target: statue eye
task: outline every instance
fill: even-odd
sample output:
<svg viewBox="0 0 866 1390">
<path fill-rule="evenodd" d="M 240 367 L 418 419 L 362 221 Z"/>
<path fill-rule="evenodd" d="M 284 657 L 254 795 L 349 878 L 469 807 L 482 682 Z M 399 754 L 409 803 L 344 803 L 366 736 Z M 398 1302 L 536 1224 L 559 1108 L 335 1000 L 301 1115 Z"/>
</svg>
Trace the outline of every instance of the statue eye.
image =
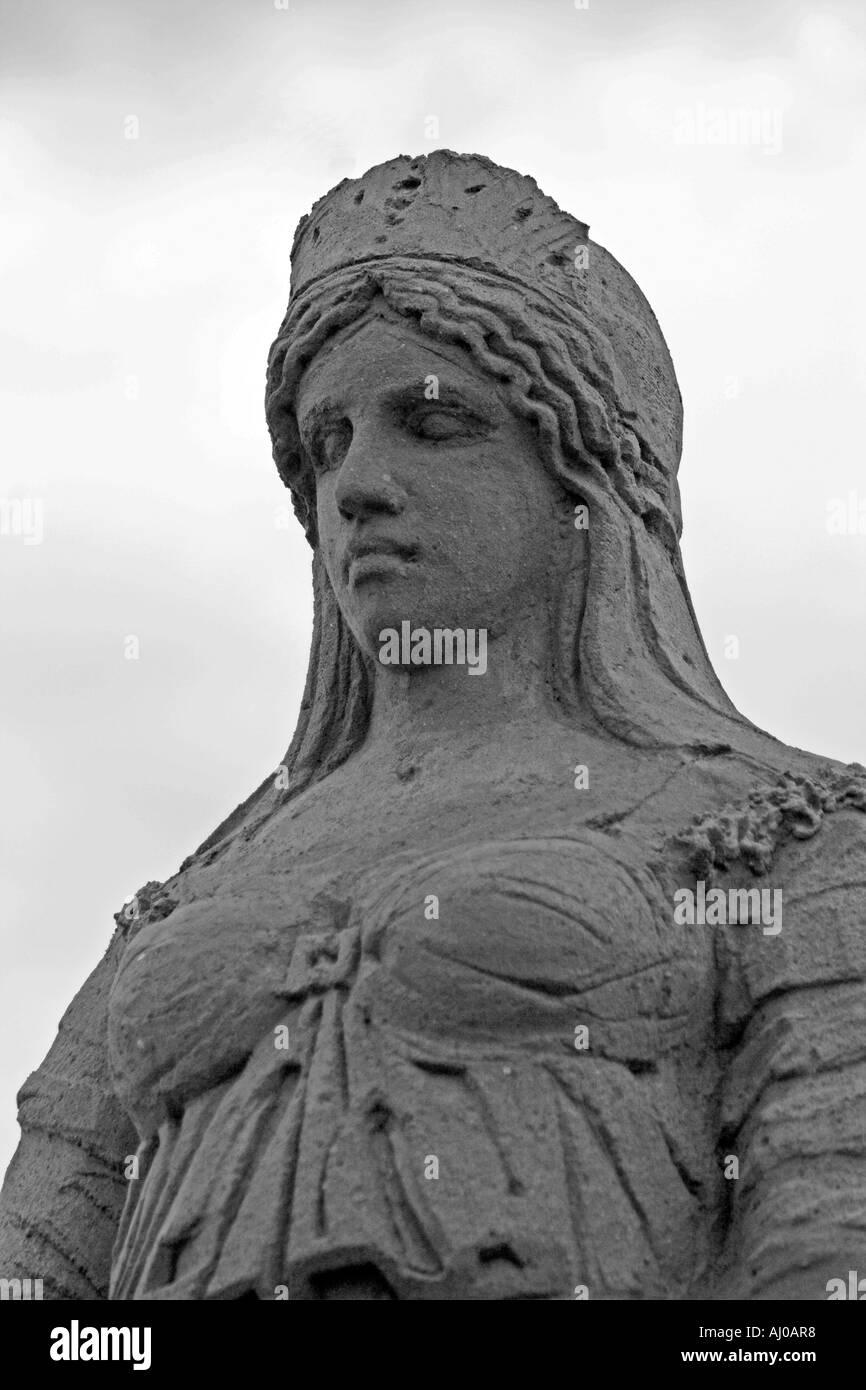
<svg viewBox="0 0 866 1390">
<path fill-rule="evenodd" d="M 329 471 L 340 464 L 348 451 L 353 437 L 353 429 L 350 421 L 344 418 L 325 426 L 317 432 L 311 450 L 314 467 L 317 472 Z"/>
<path fill-rule="evenodd" d="M 477 426 L 461 412 L 442 409 L 429 409 L 414 416 L 410 422 L 412 433 L 421 439 L 435 441 L 444 441 L 454 438 L 462 438 L 477 433 Z"/>
</svg>

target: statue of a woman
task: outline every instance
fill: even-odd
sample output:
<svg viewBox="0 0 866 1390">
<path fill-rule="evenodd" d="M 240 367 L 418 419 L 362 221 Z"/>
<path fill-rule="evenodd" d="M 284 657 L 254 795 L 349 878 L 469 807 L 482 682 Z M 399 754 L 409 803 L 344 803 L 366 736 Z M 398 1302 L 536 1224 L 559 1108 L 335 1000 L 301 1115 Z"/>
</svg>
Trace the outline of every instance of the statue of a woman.
<svg viewBox="0 0 866 1390">
<path fill-rule="evenodd" d="M 828 1282 L 866 1263 L 866 774 L 784 746 L 739 715 L 718 683 L 700 637 L 682 569 L 677 481 L 682 411 L 672 364 L 650 307 L 624 269 L 529 180 L 479 157 L 442 152 L 388 162 L 328 193 L 297 229 L 290 306 L 269 359 L 267 406 L 276 462 L 313 550 L 314 634 L 301 717 L 285 762 L 166 883 L 143 888 L 20 1098 L 23 1138 L 3 1193 L 0 1274 L 42 1274 L 51 1296 L 149 1299 L 302 1298 L 494 1299 L 827 1298 Z"/>
</svg>

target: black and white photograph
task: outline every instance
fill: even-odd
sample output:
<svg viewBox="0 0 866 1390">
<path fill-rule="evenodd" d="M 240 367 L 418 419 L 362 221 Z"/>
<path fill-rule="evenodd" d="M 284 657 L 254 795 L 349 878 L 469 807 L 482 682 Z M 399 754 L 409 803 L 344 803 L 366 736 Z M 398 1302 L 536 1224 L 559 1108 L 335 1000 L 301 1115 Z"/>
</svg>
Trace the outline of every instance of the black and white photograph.
<svg viewBox="0 0 866 1390">
<path fill-rule="evenodd" d="M 3 578 L 0 1065 L 0 1302 L 46 1306 L 0 1312 L 29 1369 L 115 1361 L 135 1370 L 204 1369 L 178 1341 L 189 1315 L 162 1304 L 347 1300 L 546 1301 L 653 1306 L 572 1312 L 571 1332 L 637 1370 L 726 1361 L 831 1366 L 854 1322 L 822 1304 L 866 1300 L 866 484 L 859 418 L 863 380 L 866 13 L 854 0 L 445 0 L 76 0 L 0 2 L 0 562 Z M 290 1311 L 203 1311 L 200 1326 L 279 1340 L 297 1329 Z"/>
</svg>

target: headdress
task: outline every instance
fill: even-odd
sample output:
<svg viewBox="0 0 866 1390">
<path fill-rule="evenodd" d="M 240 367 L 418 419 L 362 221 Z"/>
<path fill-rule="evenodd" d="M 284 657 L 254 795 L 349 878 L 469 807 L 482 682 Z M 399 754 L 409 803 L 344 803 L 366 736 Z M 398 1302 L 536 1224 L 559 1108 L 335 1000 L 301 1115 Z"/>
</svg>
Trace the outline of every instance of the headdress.
<svg viewBox="0 0 866 1390">
<path fill-rule="evenodd" d="M 587 225 L 564 211 L 529 178 L 483 157 L 438 150 L 426 156 L 401 156 L 375 167 L 357 179 L 346 179 L 321 198 L 299 223 L 293 243 L 290 312 L 323 289 L 328 278 L 357 268 L 398 263 L 422 273 L 433 264 L 466 268 L 481 285 L 489 278 L 508 284 L 526 297 L 528 309 L 565 336 L 582 325 L 607 341 L 612 384 L 622 415 L 652 454 L 671 474 L 671 514 L 680 521 L 675 479 L 682 441 L 682 404 L 671 359 L 652 310 L 634 280 L 604 248 L 590 241 Z"/>
</svg>

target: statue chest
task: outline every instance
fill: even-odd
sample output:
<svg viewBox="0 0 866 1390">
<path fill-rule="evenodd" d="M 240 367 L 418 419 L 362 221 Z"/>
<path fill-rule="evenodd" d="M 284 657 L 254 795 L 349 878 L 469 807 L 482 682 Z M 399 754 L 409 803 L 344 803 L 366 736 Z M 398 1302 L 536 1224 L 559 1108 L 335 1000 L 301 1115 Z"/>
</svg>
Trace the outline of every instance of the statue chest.
<svg viewBox="0 0 866 1390">
<path fill-rule="evenodd" d="M 321 880 L 295 881 L 293 895 L 221 896 L 180 907 L 163 921 L 144 927 L 131 942 L 115 980 L 110 1005 L 110 1037 L 117 1087 L 134 1112 L 177 1107 L 240 1066 L 269 1031 L 293 1027 L 306 1002 L 335 993 L 374 1030 L 407 1040 L 426 1040 L 450 1053 L 581 1049 L 643 1070 L 706 1029 L 711 1015 L 713 974 L 707 934 L 675 923 L 673 906 L 648 868 L 629 859 L 608 837 L 587 833 L 477 842 L 458 850 L 398 856 L 357 876 L 350 894 L 321 891 Z"/>
</svg>

